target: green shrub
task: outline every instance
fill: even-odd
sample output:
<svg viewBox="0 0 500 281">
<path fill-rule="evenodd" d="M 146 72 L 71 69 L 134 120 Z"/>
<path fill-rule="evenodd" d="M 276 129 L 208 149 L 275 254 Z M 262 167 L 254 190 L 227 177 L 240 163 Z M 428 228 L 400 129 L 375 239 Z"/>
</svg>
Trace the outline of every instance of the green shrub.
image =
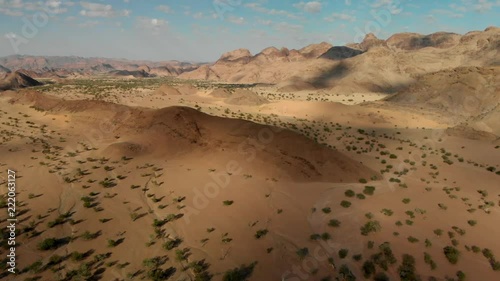
<svg viewBox="0 0 500 281">
<path fill-rule="evenodd" d="M 412 236 L 410 236 L 406 239 L 411 243 L 414 243 L 419 242 L 419 239 L 416 238 Z"/>
<path fill-rule="evenodd" d="M 412 255 L 404 254 L 402 263 L 399 267 L 398 270 L 401 280 L 405 281 L 420 280 L 420 277 L 416 274 L 415 259 Z"/>
<path fill-rule="evenodd" d="M 364 190 L 363 191 L 364 194 L 369 195 L 373 195 L 376 188 L 373 186 L 365 186 Z"/>
<path fill-rule="evenodd" d="M 452 246 L 447 246 L 443 248 L 443 251 L 447 259 L 451 264 L 455 264 L 458 262 L 460 255 L 460 251 L 454 247 Z"/>
<path fill-rule="evenodd" d="M 329 221 L 328 226 L 335 227 L 340 227 L 341 223 L 339 220 L 333 219 Z"/>
<path fill-rule="evenodd" d="M 324 207 L 326 208 L 322 208 L 322 212 L 326 214 L 332 213 L 331 212 L 331 208 L 329 207 Z"/>
<path fill-rule="evenodd" d="M 347 257 L 349 250 L 347 249 L 340 249 L 338 252 L 339 257 L 342 259 L 345 259 L 343 258 Z"/>
<path fill-rule="evenodd" d="M 248 265 L 242 265 L 238 268 L 235 268 L 231 270 L 226 271 L 222 279 L 224 281 L 231 281 L 248 280 L 251 275 L 252 275 L 254 268 L 257 263 L 255 262 L 251 264 L 247 266 Z"/>
<path fill-rule="evenodd" d="M 297 254 L 301 260 L 305 258 L 309 253 L 309 251 L 307 247 L 303 248 L 302 248 L 296 251 Z"/>
<path fill-rule="evenodd" d="M 475 226 L 477 223 L 477 221 L 475 220 L 468 220 L 468 224 L 471 226 Z"/>
<path fill-rule="evenodd" d="M 266 229 L 260 229 L 262 230 L 258 230 L 255 235 L 254 235 L 256 239 L 259 239 L 266 235 L 268 232 L 268 230 Z"/>
<path fill-rule="evenodd" d="M 365 225 L 361 227 L 361 234 L 365 236 L 366 236 L 371 232 L 376 232 L 381 230 L 381 226 L 379 222 L 377 221 L 368 221 Z"/>
<path fill-rule="evenodd" d="M 372 261 L 368 260 L 366 261 L 365 261 L 362 267 L 363 275 L 366 279 L 370 278 L 374 273 L 375 275 L 376 269 L 375 265 Z"/>
<path fill-rule="evenodd" d="M 355 196 L 355 192 L 353 190 L 349 189 L 350 190 L 347 190 L 344 192 L 345 196 L 349 197 L 353 197 Z"/>
<path fill-rule="evenodd" d="M 341 206 L 345 208 L 349 208 L 352 204 L 351 202 L 344 200 L 342 200 L 340 204 Z"/>
</svg>

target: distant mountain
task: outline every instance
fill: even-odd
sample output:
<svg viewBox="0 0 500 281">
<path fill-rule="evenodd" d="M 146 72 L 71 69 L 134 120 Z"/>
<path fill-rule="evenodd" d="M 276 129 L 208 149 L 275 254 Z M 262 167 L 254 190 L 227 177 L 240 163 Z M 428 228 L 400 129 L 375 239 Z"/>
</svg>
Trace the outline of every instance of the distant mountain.
<svg viewBox="0 0 500 281">
<path fill-rule="evenodd" d="M 136 61 L 121 59 L 93 58 L 86 58 L 74 56 L 34 56 L 14 55 L 0 58 L 0 73 L 5 72 L 6 74 L 10 70 L 22 70 L 31 71 L 34 77 L 66 77 L 73 74 L 82 75 L 112 74 L 117 71 L 144 71 L 148 73 L 146 76 L 176 76 L 186 71 L 191 71 L 199 67 L 202 63 L 191 63 L 175 61 L 154 62 L 148 61 Z"/>
<path fill-rule="evenodd" d="M 4 79 L 0 80 L 0 91 L 12 90 L 17 89 L 30 87 L 42 85 L 42 83 L 23 73 L 18 71 L 10 73 Z"/>
<path fill-rule="evenodd" d="M 1 65 L 0 66 L 0 78 L 3 74 L 4 75 L 11 72 L 11 70 Z"/>
<path fill-rule="evenodd" d="M 282 90 L 293 91 L 316 89 L 325 89 L 335 92 L 349 93 L 368 92 L 394 93 L 410 85 L 421 75 L 462 66 L 481 67 L 500 65 L 500 27 L 490 27 L 483 31 L 475 31 L 462 35 L 453 33 L 439 32 L 427 35 L 412 33 L 398 33 L 385 40 L 379 39 L 373 34 L 368 34 L 362 42 L 343 46 L 332 46 L 327 43 L 311 45 L 299 50 L 277 49 L 272 46 L 253 56 L 247 49 L 241 49 L 223 54 L 220 59 L 213 64 L 200 67 L 193 71 L 182 73 L 179 78 L 211 80 L 238 83 L 265 83 L 278 84 Z"/>
</svg>

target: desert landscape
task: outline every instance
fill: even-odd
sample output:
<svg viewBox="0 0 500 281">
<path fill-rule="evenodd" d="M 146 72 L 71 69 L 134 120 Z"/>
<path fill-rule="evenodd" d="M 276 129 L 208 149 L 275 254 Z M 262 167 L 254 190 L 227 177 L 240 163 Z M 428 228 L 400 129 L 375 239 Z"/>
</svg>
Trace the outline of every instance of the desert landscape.
<svg viewBox="0 0 500 281">
<path fill-rule="evenodd" d="M 141 280 L 283 280 L 290 281 L 307 280 L 500 281 L 500 137 L 500 27 L 492 26 L 462 34 L 441 31 L 430 34 L 399 32 L 382 39 L 369 32 L 361 42 L 335 45 L 323 41 L 297 49 L 270 46 L 255 54 L 246 48 L 228 51 L 213 62 L 165 60 L 136 60 L 69 56 L 11 55 L 0 58 L 0 171 L 1 265 L 0 279 L 17 281 L 96 280 L 116 281 Z"/>
</svg>

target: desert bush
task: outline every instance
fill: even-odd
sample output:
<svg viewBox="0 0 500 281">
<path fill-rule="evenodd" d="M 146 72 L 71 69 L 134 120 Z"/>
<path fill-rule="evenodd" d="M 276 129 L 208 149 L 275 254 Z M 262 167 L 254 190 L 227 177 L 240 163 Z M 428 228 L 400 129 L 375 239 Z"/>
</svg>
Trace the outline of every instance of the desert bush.
<svg viewBox="0 0 500 281">
<path fill-rule="evenodd" d="M 340 204 L 341 206 L 345 208 L 349 208 L 352 204 L 351 202 L 344 200 L 342 200 Z"/>
<path fill-rule="evenodd" d="M 339 220 L 333 219 L 329 221 L 328 226 L 335 227 L 340 227 L 341 223 Z"/>
<path fill-rule="evenodd" d="M 306 247 L 304 248 L 298 249 L 296 252 L 297 256 L 298 255 L 301 260 L 305 258 L 309 253 L 309 249 Z"/>
<path fill-rule="evenodd" d="M 345 196 L 349 197 L 353 197 L 355 196 L 355 192 L 353 190 L 349 189 L 350 190 L 347 190 L 344 192 Z"/>
<path fill-rule="evenodd" d="M 376 188 L 373 186 L 365 186 L 364 190 L 363 191 L 364 194 L 369 195 L 373 195 Z"/>
<path fill-rule="evenodd" d="M 332 213 L 331 212 L 331 208 L 329 207 L 324 207 L 326 208 L 322 208 L 322 212 L 326 214 Z"/>
<path fill-rule="evenodd" d="M 410 236 L 406 239 L 411 243 L 414 243 L 419 242 L 419 239 L 416 238 L 412 236 Z"/>
<path fill-rule="evenodd" d="M 361 227 L 361 234 L 365 236 L 366 236 L 371 232 L 376 232 L 381 230 L 381 226 L 379 222 L 377 221 L 368 221 L 365 225 Z"/>
<path fill-rule="evenodd" d="M 382 209 L 381 213 L 382 213 L 387 216 L 391 216 L 393 215 L 393 211 L 389 209 L 384 209 L 386 208 Z"/>
<path fill-rule="evenodd" d="M 223 200 L 223 205 L 228 206 L 232 205 L 234 202 L 233 200 L 225 200 L 224 202 Z"/>
<path fill-rule="evenodd" d="M 367 261 L 366 260 L 362 266 L 363 276 L 367 279 L 371 277 L 372 275 L 376 273 L 376 269 L 375 265 L 372 261 L 368 260 Z"/>
<path fill-rule="evenodd" d="M 340 249 L 338 252 L 339 257 L 342 259 L 345 259 L 343 258 L 347 257 L 349 250 L 347 249 Z"/>
<path fill-rule="evenodd" d="M 262 230 L 258 230 L 255 235 L 254 235 L 256 239 L 259 239 L 265 236 L 268 232 L 268 230 L 266 229 L 260 229 Z"/>
<path fill-rule="evenodd" d="M 443 248 L 443 251 L 447 259 L 451 264 L 455 264 L 458 262 L 460 255 L 460 251 L 454 247 L 452 246 L 447 246 Z"/>
</svg>

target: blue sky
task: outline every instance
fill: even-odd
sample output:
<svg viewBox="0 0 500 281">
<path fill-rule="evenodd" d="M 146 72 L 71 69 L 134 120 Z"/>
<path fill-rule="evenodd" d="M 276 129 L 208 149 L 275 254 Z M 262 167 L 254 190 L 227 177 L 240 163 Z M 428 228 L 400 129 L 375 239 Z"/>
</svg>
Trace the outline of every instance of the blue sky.
<svg viewBox="0 0 500 281">
<path fill-rule="evenodd" d="M 254 54 L 269 46 L 296 48 L 324 41 L 337 45 L 360 41 L 366 33 L 372 32 L 382 39 L 399 32 L 416 32 L 426 34 L 438 31 L 463 33 L 473 30 L 482 30 L 489 26 L 500 26 L 500 0 L 326 0 L 318 1 L 280 0 L 113 0 L 106 1 L 24 0 L 0 0 L 0 56 L 15 54 L 46 55 L 73 55 L 89 57 L 104 57 L 155 60 L 215 61 L 224 52 L 239 48 L 247 48 Z"/>
</svg>

